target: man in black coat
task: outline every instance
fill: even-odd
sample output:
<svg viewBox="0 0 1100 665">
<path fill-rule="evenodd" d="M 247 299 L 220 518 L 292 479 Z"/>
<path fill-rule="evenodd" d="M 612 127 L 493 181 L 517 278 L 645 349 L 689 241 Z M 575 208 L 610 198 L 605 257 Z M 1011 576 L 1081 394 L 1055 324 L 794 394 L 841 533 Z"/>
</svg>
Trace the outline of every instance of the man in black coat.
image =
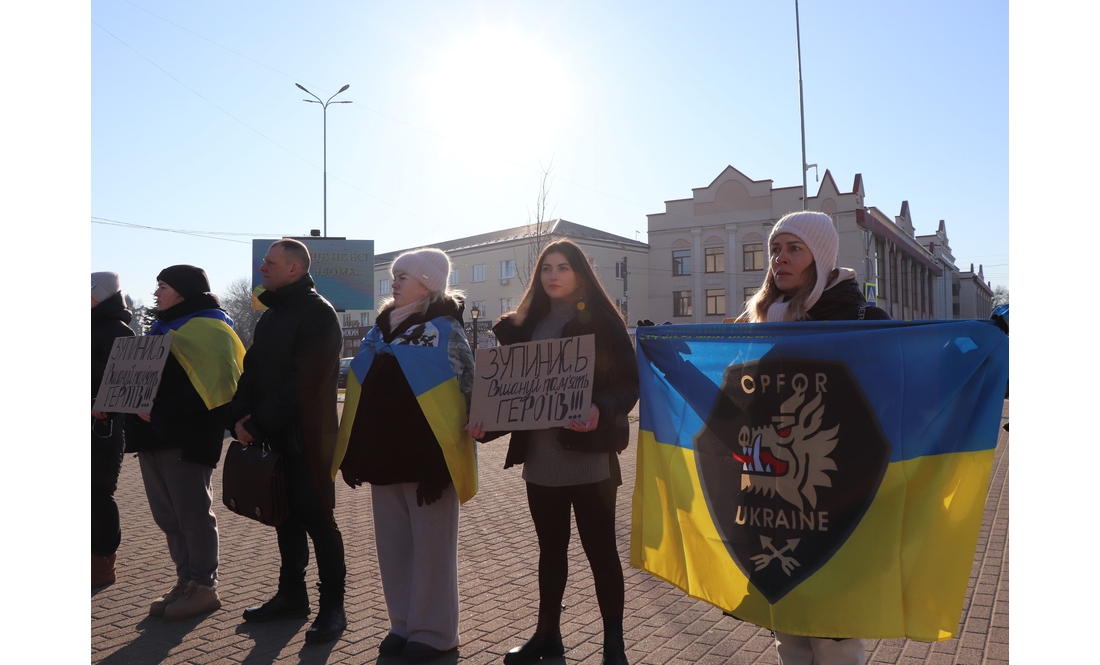
<svg viewBox="0 0 1100 665">
<path fill-rule="evenodd" d="M 120 414 L 92 412 L 91 463 L 91 519 L 92 589 L 115 582 L 115 558 L 121 537 L 119 511 L 114 498 L 125 448 L 124 429 L 124 416 Z M 129 325 L 133 314 L 125 306 L 117 273 L 104 271 L 91 274 L 91 393 L 93 406 L 116 337 L 135 336 Z"/>
<path fill-rule="evenodd" d="M 305 244 L 287 238 L 272 244 L 261 265 L 264 292 L 257 297 L 267 308 L 257 324 L 253 344 L 245 356 L 244 367 L 231 407 L 234 434 L 243 444 L 266 443 L 283 456 L 290 517 L 276 528 L 281 561 L 278 590 L 273 598 L 261 606 L 245 610 L 244 620 L 254 622 L 306 617 L 310 611 L 304 573 L 309 559 L 307 534 L 313 542 L 320 582 L 320 610 L 305 639 L 309 643 L 333 641 L 347 625 L 344 603 L 346 569 L 342 537 L 333 515 L 335 499 L 332 466 L 338 424 L 336 391 L 342 336 L 339 320 L 332 306 L 316 292 L 309 270 L 310 258 Z"/>
</svg>

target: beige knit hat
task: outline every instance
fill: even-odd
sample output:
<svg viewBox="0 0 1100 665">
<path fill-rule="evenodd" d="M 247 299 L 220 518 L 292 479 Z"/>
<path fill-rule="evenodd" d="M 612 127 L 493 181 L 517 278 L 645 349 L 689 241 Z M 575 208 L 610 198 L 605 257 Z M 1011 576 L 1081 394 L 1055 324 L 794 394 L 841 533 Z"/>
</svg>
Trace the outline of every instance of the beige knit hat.
<svg viewBox="0 0 1100 665">
<path fill-rule="evenodd" d="M 101 303 L 120 291 L 120 279 L 117 273 L 109 271 L 91 272 L 91 295 L 96 301 Z"/>
<path fill-rule="evenodd" d="M 837 267 L 839 244 L 839 237 L 832 220 L 827 214 L 813 211 L 799 211 L 784 216 L 773 228 L 769 236 L 769 264 L 771 259 L 770 252 L 772 241 L 779 234 L 788 233 L 798 237 L 806 246 L 814 258 L 816 270 L 816 284 L 804 303 L 807 310 L 816 303 L 825 289 L 831 272 Z M 772 309 L 777 305 L 782 305 L 785 312 L 785 302 L 772 304 Z M 768 321 L 773 320 L 770 307 Z"/>
<path fill-rule="evenodd" d="M 447 284 L 451 271 L 451 264 L 447 255 L 434 247 L 407 252 L 397 257 L 392 264 L 391 273 L 402 271 L 407 273 L 426 287 L 429 291 L 441 294 L 445 292 Z"/>
</svg>

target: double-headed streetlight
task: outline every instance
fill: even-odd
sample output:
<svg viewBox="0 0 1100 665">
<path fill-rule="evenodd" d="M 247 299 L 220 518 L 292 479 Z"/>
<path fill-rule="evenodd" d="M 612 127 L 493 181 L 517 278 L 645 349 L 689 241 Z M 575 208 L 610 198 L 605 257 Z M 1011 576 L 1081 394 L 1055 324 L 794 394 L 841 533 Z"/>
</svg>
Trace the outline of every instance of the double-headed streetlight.
<svg viewBox="0 0 1100 665">
<path fill-rule="evenodd" d="M 295 83 L 297 87 L 313 97 L 315 99 L 303 99 L 304 102 L 321 104 L 323 108 L 323 121 L 324 125 L 323 134 L 323 152 L 324 150 L 323 183 L 324 217 L 324 236 L 327 237 L 327 107 L 337 95 L 347 90 L 351 84 L 346 84 L 326 101 L 322 102 L 319 98 L 299 83 Z M 350 101 L 337 101 L 336 103 L 353 103 Z"/>
</svg>

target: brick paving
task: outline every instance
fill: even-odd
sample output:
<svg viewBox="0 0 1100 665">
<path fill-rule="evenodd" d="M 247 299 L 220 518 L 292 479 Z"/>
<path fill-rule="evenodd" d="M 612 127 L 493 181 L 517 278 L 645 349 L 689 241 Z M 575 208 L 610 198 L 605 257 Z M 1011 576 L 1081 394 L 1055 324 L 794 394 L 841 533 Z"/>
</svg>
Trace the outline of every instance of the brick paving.
<svg viewBox="0 0 1100 665">
<path fill-rule="evenodd" d="M 348 570 L 347 608 L 350 624 L 340 639 L 327 645 L 305 645 L 304 636 L 311 619 L 253 625 L 242 622 L 241 611 L 268 598 L 277 580 L 278 556 L 274 530 L 228 512 L 220 503 L 220 466 L 213 478 L 221 539 L 219 591 L 224 607 L 207 616 L 173 624 L 147 615 L 149 603 L 174 585 L 174 572 L 163 536 L 150 517 L 136 459 L 126 456 L 116 497 L 122 510 L 123 538 L 118 554 L 118 582 L 91 594 L 91 661 L 105 665 L 240 663 L 260 664 L 399 663 L 399 658 L 379 658 L 376 647 L 389 628 L 374 549 L 369 486 L 353 490 L 337 479 L 337 521 L 344 535 Z M 462 646 L 458 655 L 437 663 L 499 663 L 506 650 L 521 643 L 534 631 L 537 604 L 536 539 L 526 505 L 524 485 L 518 469 L 502 470 L 507 439 L 479 446 L 481 492 L 462 508 L 459 559 Z M 690 598 L 672 586 L 627 565 L 635 451 L 633 444 L 621 457 L 625 481 L 618 494 L 618 536 L 626 580 L 625 637 L 631 664 L 777 663 L 770 632 L 724 615 L 718 608 Z M 1001 431 L 981 533 L 957 638 L 934 644 L 899 639 L 867 641 L 868 663 L 996 664 L 1008 662 L 1008 432 Z M 568 651 L 564 659 L 545 661 L 551 665 L 601 662 L 602 628 L 589 570 L 577 537 L 570 547 L 570 576 L 562 627 Z M 312 584 L 317 578 L 312 560 L 306 578 Z M 316 592 L 311 588 L 311 601 L 316 612 Z"/>
</svg>

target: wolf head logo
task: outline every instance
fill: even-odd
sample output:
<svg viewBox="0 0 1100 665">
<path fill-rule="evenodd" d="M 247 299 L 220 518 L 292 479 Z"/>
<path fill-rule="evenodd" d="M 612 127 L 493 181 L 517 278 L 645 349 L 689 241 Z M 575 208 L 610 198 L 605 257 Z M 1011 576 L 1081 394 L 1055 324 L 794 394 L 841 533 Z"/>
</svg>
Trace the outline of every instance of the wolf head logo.
<svg viewBox="0 0 1100 665">
<path fill-rule="evenodd" d="M 775 603 L 822 567 L 851 535 L 869 507 L 886 472 L 892 449 L 862 388 L 846 364 L 835 360 L 765 356 L 758 360 L 727 366 L 712 407 L 693 439 L 698 475 L 710 515 L 732 558 L 751 583 L 771 603 Z"/>
<path fill-rule="evenodd" d="M 824 431 L 821 427 L 825 408 L 822 404 L 822 395 L 820 391 L 806 404 L 806 392 L 795 393 L 781 404 L 780 412 L 772 417 L 772 424 L 757 427 L 741 426 L 737 440 L 742 450 L 733 452 L 733 457 L 742 464 L 741 489 L 769 496 L 776 494 L 798 508 L 815 509 L 817 504 L 817 487 L 832 487 L 831 477 L 825 472 L 837 470 L 836 464 L 829 456 L 837 444 L 838 425 Z"/>
</svg>

